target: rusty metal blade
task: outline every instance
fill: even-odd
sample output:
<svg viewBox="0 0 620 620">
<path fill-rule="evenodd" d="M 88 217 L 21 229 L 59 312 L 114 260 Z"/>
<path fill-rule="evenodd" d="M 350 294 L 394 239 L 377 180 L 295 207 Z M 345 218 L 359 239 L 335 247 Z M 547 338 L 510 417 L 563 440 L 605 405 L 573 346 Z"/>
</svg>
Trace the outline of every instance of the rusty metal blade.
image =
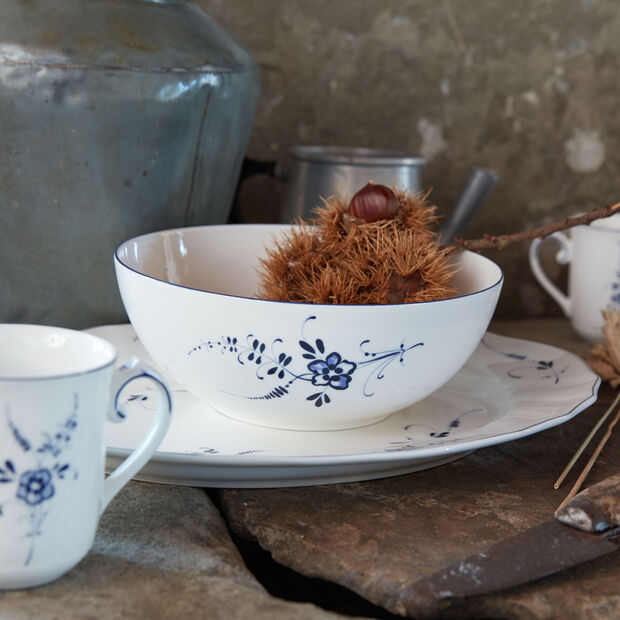
<svg viewBox="0 0 620 620">
<path fill-rule="evenodd" d="M 465 597 L 493 592 L 532 581 L 618 550 L 619 527 L 601 534 L 585 533 L 555 521 L 546 522 L 499 542 L 483 552 L 477 553 L 414 583 L 408 588 L 413 596 L 418 599 L 435 600 Z"/>
</svg>

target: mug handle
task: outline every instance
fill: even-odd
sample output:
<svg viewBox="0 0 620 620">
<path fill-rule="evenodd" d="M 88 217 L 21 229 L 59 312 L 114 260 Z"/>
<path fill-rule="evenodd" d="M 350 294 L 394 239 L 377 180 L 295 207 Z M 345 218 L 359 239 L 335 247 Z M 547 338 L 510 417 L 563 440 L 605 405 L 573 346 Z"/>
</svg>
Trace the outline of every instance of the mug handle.
<svg viewBox="0 0 620 620">
<path fill-rule="evenodd" d="M 568 296 L 559 290 L 551 281 L 544 272 L 539 261 L 539 249 L 542 243 L 549 239 L 553 238 L 560 244 L 560 248 L 555 257 L 557 262 L 562 265 L 569 263 L 571 259 L 571 243 L 567 236 L 559 232 L 555 232 L 542 239 L 535 239 L 531 244 L 529 250 L 529 261 L 531 269 L 538 282 L 557 303 L 561 308 L 566 316 L 570 318 L 571 310 L 571 302 Z"/>
<path fill-rule="evenodd" d="M 125 364 L 116 370 L 112 385 L 113 403 L 108 413 L 108 420 L 117 423 L 122 422 L 127 416 L 124 406 L 119 401 L 121 393 L 128 384 L 139 378 L 148 378 L 152 381 L 157 391 L 158 403 L 154 421 L 144 439 L 133 451 L 104 481 L 100 513 L 102 513 L 113 498 L 148 461 L 162 441 L 168 429 L 171 420 L 172 402 L 170 393 L 163 380 L 150 368 L 140 360 L 134 357 Z"/>
</svg>

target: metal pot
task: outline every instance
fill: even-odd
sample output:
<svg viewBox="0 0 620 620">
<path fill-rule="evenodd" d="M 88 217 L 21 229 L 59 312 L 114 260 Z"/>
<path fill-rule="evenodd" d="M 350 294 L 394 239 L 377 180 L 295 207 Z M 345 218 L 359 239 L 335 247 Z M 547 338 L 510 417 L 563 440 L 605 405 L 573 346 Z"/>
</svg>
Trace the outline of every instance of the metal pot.
<svg viewBox="0 0 620 620">
<path fill-rule="evenodd" d="M 391 187 L 395 186 L 411 192 L 421 190 L 420 170 L 426 162 L 425 158 L 396 151 L 358 148 L 318 146 L 297 146 L 290 151 L 291 165 L 281 212 L 282 222 L 290 222 L 298 218 L 311 216 L 314 208 L 322 204 L 322 200 L 336 195 L 346 201 L 370 180 Z"/>
</svg>

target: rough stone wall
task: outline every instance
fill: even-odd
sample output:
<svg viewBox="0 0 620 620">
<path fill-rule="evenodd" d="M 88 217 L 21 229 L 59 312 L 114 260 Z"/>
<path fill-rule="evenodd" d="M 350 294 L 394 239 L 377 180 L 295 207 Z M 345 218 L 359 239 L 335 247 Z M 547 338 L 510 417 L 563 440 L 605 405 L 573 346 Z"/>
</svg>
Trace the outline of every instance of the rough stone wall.
<svg viewBox="0 0 620 620">
<path fill-rule="evenodd" d="M 500 234 L 547 223 L 570 214 L 620 200 L 620 80 L 620 4 L 613 0 L 349 0 L 197 0 L 199 4 L 255 56 L 262 70 L 262 93 L 247 155 L 253 158 L 284 161 L 291 146 L 302 144 L 346 145 L 398 149 L 429 158 L 421 178 L 425 188 L 432 188 L 431 198 L 445 215 L 453 208 L 472 166 L 488 166 L 500 172 L 500 183 L 465 232 L 470 239 L 483 233 Z M 505 317 L 537 316 L 559 312 L 529 273 L 526 244 L 500 253 L 486 253 L 503 267 L 507 279 L 497 315 Z M 241 206 L 245 221 L 277 221 L 282 185 L 268 178 L 253 179 L 242 189 Z M 560 267 L 551 266 L 552 276 L 561 277 Z"/>
</svg>

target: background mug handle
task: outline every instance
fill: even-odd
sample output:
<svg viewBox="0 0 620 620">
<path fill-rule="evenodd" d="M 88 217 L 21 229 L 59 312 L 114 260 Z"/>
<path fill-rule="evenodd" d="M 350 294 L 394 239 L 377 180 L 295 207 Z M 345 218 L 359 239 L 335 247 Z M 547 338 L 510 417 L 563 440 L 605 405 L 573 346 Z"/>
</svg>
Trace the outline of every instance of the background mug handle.
<svg viewBox="0 0 620 620">
<path fill-rule="evenodd" d="M 531 244 L 529 250 L 529 261 L 531 269 L 538 282 L 559 305 L 568 318 L 571 314 L 571 299 L 555 286 L 544 272 L 539 261 L 539 249 L 542 243 L 552 238 L 560 244 L 560 248 L 555 257 L 556 260 L 559 264 L 564 265 L 570 262 L 572 253 L 571 243 L 567 236 L 559 232 L 555 232 L 542 239 L 535 239 Z"/>
<path fill-rule="evenodd" d="M 157 409 L 154 420 L 147 434 L 142 441 L 124 461 L 110 474 L 104 482 L 100 511 L 100 515 L 113 498 L 148 461 L 162 441 L 168 429 L 171 417 L 172 403 L 170 393 L 163 380 L 150 368 L 139 359 L 135 357 L 115 371 L 112 386 L 113 401 L 112 406 L 108 413 L 108 420 L 116 423 L 121 422 L 126 418 L 126 412 L 124 406 L 120 401 L 120 394 L 128 384 L 139 378 L 146 378 L 152 380 L 157 392 Z"/>
</svg>

